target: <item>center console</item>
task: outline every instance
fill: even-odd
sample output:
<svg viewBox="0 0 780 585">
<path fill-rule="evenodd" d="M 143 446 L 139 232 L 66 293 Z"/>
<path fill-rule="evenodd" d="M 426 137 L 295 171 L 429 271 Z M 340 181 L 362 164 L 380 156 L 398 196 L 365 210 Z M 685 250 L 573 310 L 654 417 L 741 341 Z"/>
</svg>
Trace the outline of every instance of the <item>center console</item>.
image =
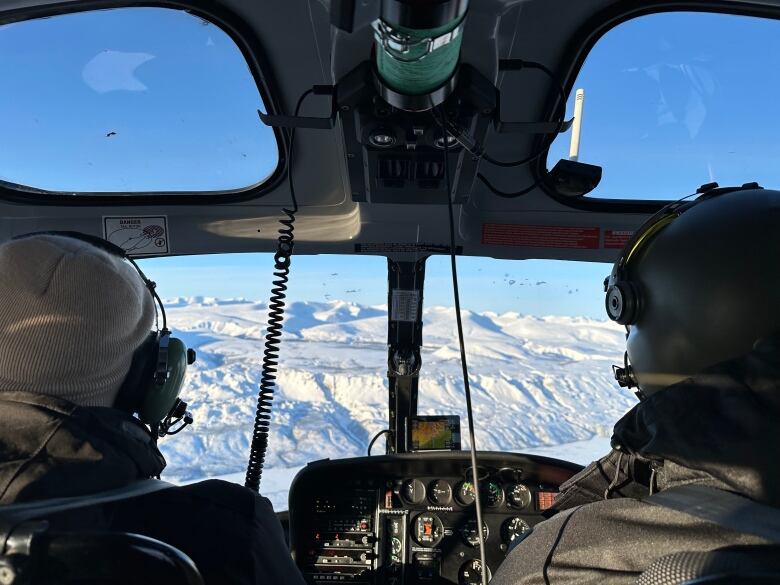
<svg viewBox="0 0 780 585">
<path fill-rule="evenodd" d="M 364 585 L 450 584 L 480 585 L 483 568 L 479 559 L 479 537 L 475 511 L 475 489 L 479 489 L 483 508 L 483 532 L 486 542 L 487 572 L 494 573 L 511 548 L 544 518 L 543 513 L 551 505 L 559 486 L 581 468 L 574 464 L 547 458 L 508 453 L 479 453 L 479 487 L 473 485 L 468 451 L 418 453 L 315 462 L 303 469 L 294 480 L 290 494 L 290 539 L 294 557 L 309 583 L 352 583 Z"/>
</svg>

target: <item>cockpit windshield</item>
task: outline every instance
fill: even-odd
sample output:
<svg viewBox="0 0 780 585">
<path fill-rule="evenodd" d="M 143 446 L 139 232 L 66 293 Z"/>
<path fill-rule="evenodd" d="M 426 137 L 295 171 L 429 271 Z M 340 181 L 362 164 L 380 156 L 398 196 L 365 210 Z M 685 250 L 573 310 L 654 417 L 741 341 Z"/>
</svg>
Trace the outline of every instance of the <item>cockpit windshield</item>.
<svg viewBox="0 0 780 585">
<path fill-rule="evenodd" d="M 607 449 L 612 423 L 637 401 L 631 392 L 617 389 L 610 366 L 623 358 L 624 329 L 604 318 L 602 282 L 610 267 L 600 263 L 460 258 L 461 294 L 478 449 L 535 453 L 586 463 Z M 312 460 L 364 456 L 371 438 L 388 426 L 388 368 L 387 259 L 380 257 L 325 255 L 294 257 L 275 398 L 269 453 L 264 471 L 262 491 L 279 510 L 287 508 L 287 493 L 295 472 Z M 267 312 L 268 280 L 262 277 L 271 268 L 272 258 L 262 253 L 141 260 L 142 266 L 166 299 L 169 322 L 178 336 L 199 352 L 183 393 L 190 404 L 196 423 L 172 440 L 161 440 L 161 447 L 168 460 L 167 479 L 183 482 L 218 476 L 242 484 L 260 378 Z M 435 255 L 426 261 L 418 415 L 460 415 L 462 429 L 467 428 L 462 378 L 455 326 L 449 257 Z M 379 437 L 372 451 L 376 456 L 385 452 L 385 437 Z M 462 449 L 470 444 L 464 431 Z"/>
<path fill-rule="evenodd" d="M 716 181 L 721 185 L 738 185 L 755 181 L 768 188 L 780 184 L 780 167 L 776 162 L 780 153 L 773 107 L 780 92 L 780 21 L 722 14 L 670 12 L 637 17 L 610 30 L 594 45 L 578 75 L 569 102 L 569 112 L 573 111 L 576 89 L 584 89 L 585 97 L 579 160 L 604 167 L 602 182 L 589 196 L 614 199 L 676 199 L 693 192 L 701 184 Z M 557 139 L 548 156 L 548 168 L 569 155 L 570 131 Z"/>
</svg>

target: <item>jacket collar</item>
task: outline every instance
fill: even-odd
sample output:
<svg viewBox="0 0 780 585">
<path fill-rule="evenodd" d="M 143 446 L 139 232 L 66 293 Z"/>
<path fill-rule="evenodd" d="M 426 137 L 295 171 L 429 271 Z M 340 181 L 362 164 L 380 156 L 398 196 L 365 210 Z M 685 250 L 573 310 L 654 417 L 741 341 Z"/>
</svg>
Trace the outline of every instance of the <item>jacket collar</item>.
<svg viewBox="0 0 780 585">
<path fill-rule="evenodd" d="M 67 401 L 43 395 L 19 392 L 0 392 L 0 504 L 51 497 L 82 495 L 115 488 L 137 479 L 158 476 L 165 466 L 165 461 L 148 430 L 137 419 L 117 409 L 98 407 L 79 407 Z"/>
<path fill-rule="evenodd" d="M 766 504 L 780 506 L 780 466 L 776 463 L 780 443 L 780 336 L 774 336 L 761 342 L 746 356 L 720 364 L 694 377 L 669 387 L 640 402 L 616 423 L 612 439 L 613 451 L 563 484 L 555 506 L 558 510 L 610 497 L 644 498 L 653 491 L 690 483 L 695 483 L 736 492 Z"/>
<path fill-rule="evenodd" d="M 659 464 L 659 489 L 692 482 L 703 482 L 743 494 L 763 503 L 780 506 L 780 469 L 777 464 L 777 454 L 780 443 L 780 349 L 776 336 L 760 343 L 746 356 L 717 365 L 694 377 L 671 386 L 642 401 L 624 416 L 614 427 L 613 445 L 622 451 Z"/>
</svg>

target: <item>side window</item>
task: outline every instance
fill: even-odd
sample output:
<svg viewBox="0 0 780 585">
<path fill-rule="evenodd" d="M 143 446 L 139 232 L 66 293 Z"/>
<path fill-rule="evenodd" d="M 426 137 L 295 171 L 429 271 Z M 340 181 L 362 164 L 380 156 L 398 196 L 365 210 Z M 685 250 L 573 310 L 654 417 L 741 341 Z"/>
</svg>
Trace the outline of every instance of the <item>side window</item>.
<svg viewBox="0 0 780 585">
<path fill-rule="evenodd" d="M 574 85 L 568 111 L 572 112 L 576 88 L 585 90 L 580 161 L 603 166 L 603 180 L 590 197 L 634 199 L 675 199 L 691 193 L 700 185 L 714 180 L 723 185 L 738 185 L 755 180 L 767 188 L 780 184 L 780 146 L 773 108 L 780 93 L 780 21 L 723 14 L 674 12 L 642 16 L 624 23 L 606 33 L 589 53 Z M 548 158 L 548 168 L 569 154 L 570 132 L 556 139 Z"/>
<path fill-rule="evenodd" d="M 184 11 L 160 8 L 124 8 L 76 13 L 0 25 L 0 77 L 3 89 L 0 94 L 0 182 L 19 189 L 69 193 L 206 192 L 239 190 L 265 182 L 278 166 L 278 147 L 273 131 L 259 122 L 256 110 L 266 110 L 261 94 L 244 57 L 234 41 L 218 26 Z"/>
</svg>

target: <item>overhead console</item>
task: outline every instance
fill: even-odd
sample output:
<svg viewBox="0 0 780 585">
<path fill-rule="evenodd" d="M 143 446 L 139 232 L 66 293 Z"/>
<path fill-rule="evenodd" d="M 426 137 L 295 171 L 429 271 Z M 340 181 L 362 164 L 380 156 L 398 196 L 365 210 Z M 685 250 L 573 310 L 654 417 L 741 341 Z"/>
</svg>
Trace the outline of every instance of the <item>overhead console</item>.
<svg viewBox="0 0 780 585">
<path fill-rule="evenodd" d="M 290 493 L 290 535 L 293 557 L 310 583 L 351 583 L 371 585 L 441 584 L 480 585 L 482 571 L 478 549 L 478 536 L 474 506 L 474 489 L 468 451 L 418 453 L 315 462 L 303 469 L 294 480 Z M 488 569 L 492 575 L 502 562 L 514 541 L 543 519 L 542 512 L 550 506 L 560 484 L 582 468 L 574 464 L 548 458 L 507 453 L 479 453 L 479 473 Z"/>
</svg>

